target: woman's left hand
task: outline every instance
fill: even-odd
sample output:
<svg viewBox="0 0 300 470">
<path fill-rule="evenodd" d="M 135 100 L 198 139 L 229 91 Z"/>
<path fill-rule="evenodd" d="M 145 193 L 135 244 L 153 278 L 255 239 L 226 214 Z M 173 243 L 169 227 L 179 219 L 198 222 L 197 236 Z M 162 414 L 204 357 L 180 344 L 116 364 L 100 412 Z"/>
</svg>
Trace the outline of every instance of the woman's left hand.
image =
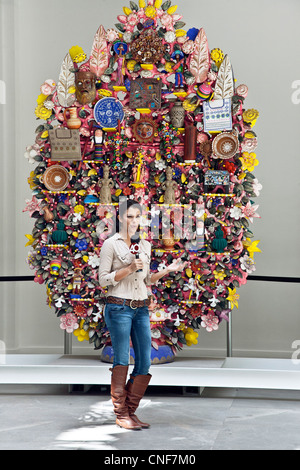
<svg viewBox="0 0 300 470">
<path fill-rule="evenodd" d="M 171 272 L 182 271 L 186 265 L 187 263 L 187 261 L 183 262 L 179 259 L 175 259 L 177 260 L 173 260 L 172 264 L 170 264 L 167 268 L 169 272 Z"/>
</svg>

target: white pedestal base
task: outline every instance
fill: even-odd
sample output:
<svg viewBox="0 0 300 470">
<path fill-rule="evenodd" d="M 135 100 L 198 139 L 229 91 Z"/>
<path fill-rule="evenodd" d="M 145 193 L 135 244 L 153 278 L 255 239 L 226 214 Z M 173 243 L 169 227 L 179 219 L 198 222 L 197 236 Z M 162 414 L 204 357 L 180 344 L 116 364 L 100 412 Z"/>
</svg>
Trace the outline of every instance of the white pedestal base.
<svg viewBox="0 0 300 470">
<path fill-rule="evenodd" d="M 300 390 L 300 362 L 295 364 L 292 360 L 286 359 L 238 358 L 177 358 L 171 363 L 150 366 L 152 376 L 151 385 L 166 386 L 220 387 Z M 94 356 L 50 355 L 7 355 L 0 358 L 0 384 L 81 384 L 86 385 L 101 384 L 105 385 L 110 383 L 111 372 L 109 370 L 111 364 L 104 363 Z"/>
</svg>

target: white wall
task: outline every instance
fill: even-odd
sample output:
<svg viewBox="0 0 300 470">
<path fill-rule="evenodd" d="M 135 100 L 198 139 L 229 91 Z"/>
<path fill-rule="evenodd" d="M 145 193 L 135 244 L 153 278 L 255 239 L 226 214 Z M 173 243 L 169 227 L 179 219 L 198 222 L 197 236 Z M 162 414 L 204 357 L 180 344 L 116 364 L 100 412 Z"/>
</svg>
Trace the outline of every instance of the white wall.
<svg viewBox="0 0 300 470">
<path fill-rule="evenodd" d="M 296 0 L 253 0 L 249 2 L 237 0 L 215 0 L 209 3 L 201 0 L 178 0 L 178 13 L 183 14 L 187 29 L 191 27 L 205 28 L 210 48 L 219 47 L 230 56 L 237 82 L 248 84 L 249 90 L 245 108 L 255 107 L 261 113 L 255 128 L 259 138 L 257 153 L 260 163 L 254 173 L 263 185 L 263 191 L 257 201 L 260 206 L 258 212 L 262 218 L 255 221 L 253 230 L 262 253 L 255 256 L 258 275 L 271 276 L 300 277 L 299 260 L 300 213 L 298 209 L 300 171 L 300 104 L 292 100 L 292 84 L 300 79 L 299 45 L 300 41 L 299 19 L 300 15 L 300 2 Z M 33 145 L 38 122 L 35 118 L 34 109 L 40 86 L 45 79 L 52 78 L 57 81 L 61 63 L 70 47 L 78 44 L 89 54 L 95 32 L 101 23 L 106 29 L 113 27 L 124 6 L 129 6 L 129 1 L 88 0 L 84 2 L 77 0 L 0 0 L 0 35 L 1 41 L 0 78 L 6 85 L 6 104 L 0 99 L 0 150 L 2 170 L 0 174 L 1 214 L 0 239 L 0 276 L 32 275 L 25 261 L 27 253 L 25 233 L 31 233 L 33 223 L 27 213 L 22 213 L 26 200 L 32 196 L 26 179 L 33 168 L 23 156 L 26 145 Z M 240 308 L 233 311 L 233 352 L 237 355 L 290 357 L 292 353 L 292 342 L 300 337 L 300 323 L 298 301 L 299 284 L 250 281 L 240 289 Z M 45 287 L 29 282 L 15 283 L 0 283 L 0 339 L 5 340 L 9 352 L 63 352 L 63 334 L 59 327 L 59 321 L 45 303 Z M 201 329 L 198 347 L 184 349 L 184 354 L 223 355 L 226 350 L 226 324 L 222 323 L 218 332 L 209 334 Z M 93 350 L 86 342 L 83 346 L 73 339 L 73 351 L 94 355 Z"/>
</svg>

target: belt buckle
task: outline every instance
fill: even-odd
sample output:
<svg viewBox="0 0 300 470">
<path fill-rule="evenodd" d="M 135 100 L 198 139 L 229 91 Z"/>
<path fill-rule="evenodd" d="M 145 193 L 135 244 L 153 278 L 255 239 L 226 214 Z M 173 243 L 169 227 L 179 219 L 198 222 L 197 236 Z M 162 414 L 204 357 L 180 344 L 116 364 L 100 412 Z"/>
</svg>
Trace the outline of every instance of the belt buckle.
<svg viewBox="0 0 300 470">
<path fill-rule="evenodd" d="M 137 305 L 136 307 L 132 306 L 132 302 L 136 302 L 135 301 L 133 298 L 130 302 L 129 306 L 133 309 L 137 309 Z"/>
</svg>

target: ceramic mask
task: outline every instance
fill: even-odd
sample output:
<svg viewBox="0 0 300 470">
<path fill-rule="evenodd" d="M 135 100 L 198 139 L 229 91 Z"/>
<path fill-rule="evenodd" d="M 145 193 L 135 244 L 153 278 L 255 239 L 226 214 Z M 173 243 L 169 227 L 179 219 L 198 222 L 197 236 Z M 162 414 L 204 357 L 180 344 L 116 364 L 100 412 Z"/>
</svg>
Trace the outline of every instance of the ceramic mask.
<svg viewBox="0 0 300 470">
<path fill-rule="evenodd" d="M 96 97 L 95 74 L 90 72 L 85 72 L 77 72 L 75 76 L 76 94 L 76 98 L 78 102 L 84 105 L 93 102 Z"/>
</svg>

